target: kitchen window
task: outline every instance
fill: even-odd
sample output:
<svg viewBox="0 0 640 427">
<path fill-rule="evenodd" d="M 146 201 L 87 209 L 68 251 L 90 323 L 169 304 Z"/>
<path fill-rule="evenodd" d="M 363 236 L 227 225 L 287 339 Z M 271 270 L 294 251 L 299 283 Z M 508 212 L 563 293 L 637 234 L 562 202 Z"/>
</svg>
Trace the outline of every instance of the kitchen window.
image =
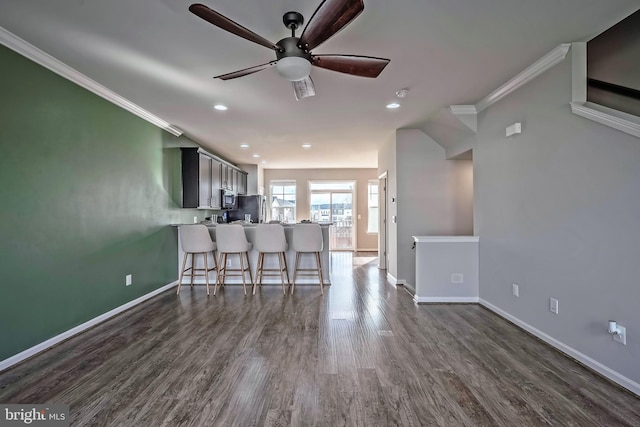
<svg viewBox="0 0 640 427">
<path fill-rule="evenodd" d="M 285 223 L 296 223 L 296 181 L 271 181 L 270 188 L 271 220 L 276 220 Z"/>
</svg>

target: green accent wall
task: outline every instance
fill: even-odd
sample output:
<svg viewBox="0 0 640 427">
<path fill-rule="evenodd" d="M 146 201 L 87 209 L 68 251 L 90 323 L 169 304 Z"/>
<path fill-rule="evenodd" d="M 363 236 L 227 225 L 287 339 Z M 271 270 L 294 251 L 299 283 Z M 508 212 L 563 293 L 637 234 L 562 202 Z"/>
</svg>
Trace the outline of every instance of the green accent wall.
<svg viewBox="0 0 640 427">
<path fill-rule="evenodd" d="M 205 217 L 206 212 L 179 209 L 180 161 L 179 139 L 8 49 L 0 45 L 0 209 L 0 361 L 7 358 L 167 284 L 177 280 L 177 231 L 169 224 L 193 221 L 193 216 Z M 125 287 L 126 274 L 133 274 L 133 286 Z"/>
</svg>

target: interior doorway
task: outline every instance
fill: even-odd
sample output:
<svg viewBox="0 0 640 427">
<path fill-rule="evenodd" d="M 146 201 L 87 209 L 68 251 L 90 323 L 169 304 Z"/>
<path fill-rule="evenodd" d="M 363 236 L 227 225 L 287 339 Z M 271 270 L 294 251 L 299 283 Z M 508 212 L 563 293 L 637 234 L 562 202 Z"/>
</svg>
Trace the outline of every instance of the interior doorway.
<svg viewBox="0 0 640 427">
<path fill-rule="evenodd" d="M 354 219 L 355 209 L 355 181 L 309 181 L 310 198 L 310 216 L 312 221 L 317 222 L 330 222 L 334 224 L 330 227 L 329 237 L 330 251 L 353 251 L 356 246 L 355 237 L 356 236 Z"/>
</svg>

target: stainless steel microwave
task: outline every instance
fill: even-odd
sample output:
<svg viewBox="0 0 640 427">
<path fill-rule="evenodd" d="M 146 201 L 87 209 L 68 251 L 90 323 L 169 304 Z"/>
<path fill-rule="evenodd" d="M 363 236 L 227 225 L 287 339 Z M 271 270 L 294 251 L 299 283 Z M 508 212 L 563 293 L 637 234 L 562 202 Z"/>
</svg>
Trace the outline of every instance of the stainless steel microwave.
<svg viewBox="0 0 640 427">
<path fill-rule="evenodd" d="M 225 209 L 237 209 L 237 197 L 235 193 L 229 190 L 222 189 L 221 192 L 221 200 L 222 208 Z"/>
</svg>

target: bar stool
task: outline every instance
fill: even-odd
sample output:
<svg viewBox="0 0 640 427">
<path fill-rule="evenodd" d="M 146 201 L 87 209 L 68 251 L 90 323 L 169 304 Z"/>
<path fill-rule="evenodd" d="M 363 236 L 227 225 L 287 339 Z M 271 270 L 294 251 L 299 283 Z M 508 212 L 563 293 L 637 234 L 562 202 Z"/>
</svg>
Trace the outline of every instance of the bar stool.
<svg viewBox="0 0 640 427">
<path fill-rule="evenodd" d="M 283 226 L 279 224 L 273 224 L 257 224 L 255 231 L 254 247 L 258 252 L 258 259 L 256 273 L 256 285 L 253 290 L 254 295 L 258 284 L 262 286 L 263 276 L 280 276 L 281 280 L 283 293 L 286 294 L 285 281 L 286 276 L 286 283 L 289 284 L 289 276 L 286 259 L 287 244 Z M 266 254 L 278 255 L 279 268 L 264 268 L 264 258 Z"/>
<path fill-rule="evenodd" d="M 205 276 L 207 295 L 209 295 L 209 272 L 213 270 L 218 271 L 218 266 L 214 252 L 216 251 L 216 243 L 212 241 L 210 234 L 206 226 L 200 224 L 186 225 L 179 226 L 180 242 L 184 253 L 182 267 L 180 274 L 177 294 L 179 294 L 184 275 L 190 276 L 190 285 L 193 286 L 193 280 L 195 276 Z M 204 268 L 195 268 L 195 259 L 197 254 L 202 254 L 204 261 Z M 208 268 L 208 253 L 212 254 L 214 264 L 214 268 Z M 191 255 L 191 266 L 185 269 L 188 255 Z M 198 274 L 199 271 L 204 273 Z M 216 283 L 217 281 L 217 273 L 216 275 Z M 214 288 L 214 296 L 215 294 L 215 286 Z"/>
<path fill-rule="evenodd" d="M 247 240 L 243 226 L 238 224 L 220 224 L 216 226 L 216 234 L 217 250 L 219 254 L 218 269 L 218 274 L 216 282 L 216 287 L 214 287 L 214 294 L 215 296 L 218 283 L 223 287 L 227 276 L 241 276 L 243 286 L 244 294 L 247 295 L 245 278 L 246 271 L 249 275 L 250 283 L 255 287 L 251 271 L 248 252 L 252 246 Z M 228 255 L 235 255 L 239 257 L 240 268 L 227 268 L 227 261 Z"/>
<path fill-rule="evenodd" d="M 303 223 L 301 224 L 296 224 L 293 229 L 292 248 L 296 253 L 296 257 L 293 282 L 291 292 L 293 293 L 298 272 L 304 272 L 299 275 L 313 276 L 317 275 L 320 283 L 321 294 L 323 294 L 323 282 L 321 258 L 321 253 L 323 249 L 323 244 L 322 231 L 320 225 L 315 223 Z M 317 268 L 299 268 L 299 262 L 302 254 L 308 254 L 315 255 L 316 264 Z"/>
</svg>

